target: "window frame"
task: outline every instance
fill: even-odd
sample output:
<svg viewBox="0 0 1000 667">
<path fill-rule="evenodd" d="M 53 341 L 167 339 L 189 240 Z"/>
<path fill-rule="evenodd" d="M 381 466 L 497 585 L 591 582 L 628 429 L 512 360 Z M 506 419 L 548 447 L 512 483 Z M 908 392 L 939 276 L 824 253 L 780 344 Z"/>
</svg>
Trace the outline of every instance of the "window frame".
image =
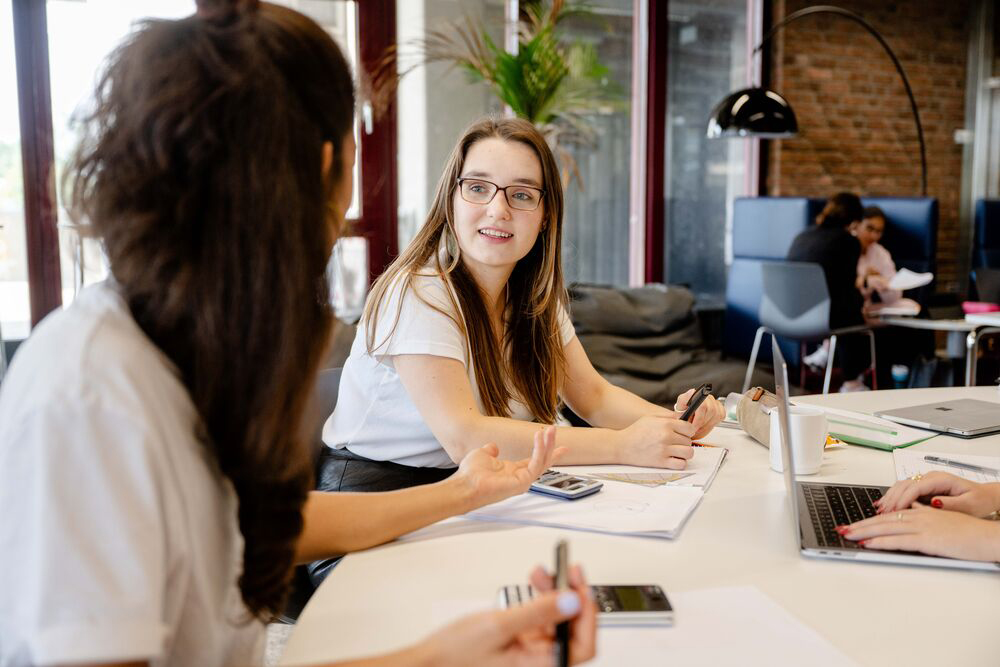
<svg viewBox="0 0 1000 667">
<path fill-rule="evenodd" d="M 12 7 L 22 160 L 27 262 L 32 329 L 50 312 L 62 306 L 62 299 L 52 111 L 46 0 L 12 0 Z M 370 279 L 382 272 L 398 251 L 397 210 L 396 111 L 394 100 L 383 114 L 368 125 L 362 123 L 359 146 L 361 202 L 361 215 L 351 221 L 357 233 L 368 240 Z M 395 0 L 343 0 L 357 4 L 360 61 L 363 72 L 371 72 L 395 39 Z"/>
</svg>

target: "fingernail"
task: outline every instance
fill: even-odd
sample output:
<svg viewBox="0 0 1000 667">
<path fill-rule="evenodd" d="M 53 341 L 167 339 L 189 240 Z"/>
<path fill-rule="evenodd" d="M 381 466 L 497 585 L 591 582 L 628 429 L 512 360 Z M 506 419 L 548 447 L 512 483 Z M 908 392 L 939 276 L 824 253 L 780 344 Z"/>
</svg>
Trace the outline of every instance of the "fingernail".
<svg viewBox="0 0 1000 667">
<path fill-rule="evenodd" d="M 861 546 L 866 548 L 867 544 L 870 540 L 862 540 L 857 543 Z"/>
<path fill-rule="evenodd" d="M 931 502 L 931 505 L 936 508 L 942 508 L 943 504 L 942 500 L 938 498 L 934 498 Z"/>
<path fill-rule="evenodd" d="M 835 529 L 838 533 L 838 534 L 843 535 L 849 530 L 849 526 L 845 525 L 839 525 L 835 527 Z"/>
<path fill-rule="evenodd" d="M 579 612 L 581 607 L 579 596 L 574 591 L 562 591 L 557 598 L 557 606 L 561 613 L 565 615 L 573 615 Z"/>
</svg>

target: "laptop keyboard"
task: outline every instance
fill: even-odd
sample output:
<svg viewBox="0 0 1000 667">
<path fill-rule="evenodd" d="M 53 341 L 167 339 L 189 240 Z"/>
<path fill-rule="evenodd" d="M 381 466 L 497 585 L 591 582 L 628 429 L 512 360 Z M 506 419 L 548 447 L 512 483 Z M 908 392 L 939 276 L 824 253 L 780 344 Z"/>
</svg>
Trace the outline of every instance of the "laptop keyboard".
<svg viewBox="0 0 1000 667">
<path fill-rule="evenodd" d="M 843 539 L 836 531 L 835 526 L 850 524 L 876 515 L 876 510 L 872 503 L 883 495 L 879 488 L 839 486 L 802 485 L 808 510 L 820 546 L 848 548 L 857 548 L 856 543 Z"/>
</svg>

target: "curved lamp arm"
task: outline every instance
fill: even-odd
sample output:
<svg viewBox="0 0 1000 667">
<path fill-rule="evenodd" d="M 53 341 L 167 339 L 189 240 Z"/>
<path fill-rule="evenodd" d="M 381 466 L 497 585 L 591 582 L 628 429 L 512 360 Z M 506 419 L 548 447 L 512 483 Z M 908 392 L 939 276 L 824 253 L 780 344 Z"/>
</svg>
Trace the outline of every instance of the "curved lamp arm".
<svg viewBox="0 0 1000 667">
<path fill-rule="evenodd" d="M 910 84 L 899 60 L 881 35 L 858 14 L 839 7 L 826 5 L 816 5 L 793 12 L 773 26 L 763 37 L 760 43 L 753 49 L 753 55 L 757 54 L 768 40 L 779 30 L 795 20 L 809 15 L 823 13 L 839 15 L 854 21 L 866 29 L 879 43 L 891 59 L 897 70 L 903 82 L 912 110 L 916 126 L 920 150 L 921 166 L 922 192 L 923 196 L 927 196 L 927 167 L 925 141 L 917 105 Z"/>
</svg>

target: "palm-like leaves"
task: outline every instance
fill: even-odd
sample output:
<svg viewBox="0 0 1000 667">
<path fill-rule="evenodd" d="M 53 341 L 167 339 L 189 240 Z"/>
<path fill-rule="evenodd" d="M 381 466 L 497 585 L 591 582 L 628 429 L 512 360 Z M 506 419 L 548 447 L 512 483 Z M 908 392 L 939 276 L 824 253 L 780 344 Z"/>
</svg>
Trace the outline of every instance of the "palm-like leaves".
<svg viewBox="0 0 1000 667">
<path fill-rule="evenodd" d="M 567 143 L 591 143 L 596 134 L 588 116 L 594 113 L 622 109 L 624 105 L 620 89 L 609 81 L 609 70 L 601 64 L 593 46 L 578 42 L 567 42 L 560 33 L 559 24 L 569 17 L 591 14 L 583 3 L 560 0 L 523 2 L 525 17 L 519 24 L 517 53 L 507 53 L 493 41 L 482 24 L 468 17 L 431 32 L 417 45 L 422 53 L 421 62 L 399 73 L 398 78 L 422 64 L 434 62 L 449 63 L 467 72 L 473 80 L 482 81 L 514 114 L 535 124 L 545 135 L 567 169 L 576 174 L 576 167 L 566 147 Z M 397 79 L 395 53 L 389 53 L 374 77 L 374 89 L 384 91 Z"/>
</svg>

